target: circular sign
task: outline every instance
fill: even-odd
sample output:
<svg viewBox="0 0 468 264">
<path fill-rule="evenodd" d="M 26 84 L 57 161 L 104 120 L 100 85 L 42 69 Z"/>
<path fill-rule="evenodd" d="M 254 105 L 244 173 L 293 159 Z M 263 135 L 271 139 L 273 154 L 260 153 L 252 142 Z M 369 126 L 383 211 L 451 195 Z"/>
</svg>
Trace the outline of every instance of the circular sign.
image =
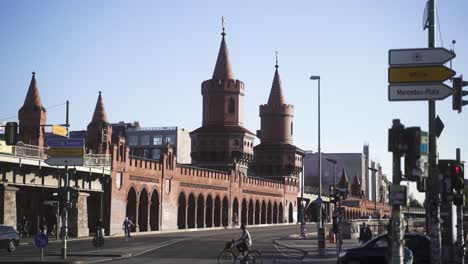
<svg viewBox="0 0 468 264">
<path fill-rule="evenodd" d="M 104 238 L 100 236 L 98 237 L 99 236 L 95 236 L 92 241 L 94 247 L 101 248 L 104 244 Z"/>
<path fill-rule="evenodd" d="M 318 197 L 315 201 L 316 204 L 321 205 L 323 201 L 321 197 Z"/>
<path fill-rule="evenodd" d="M 35 245 L 39 248 L 43 248 L 46 247 L 49 241 L 48 236 L 45 234 L 40 233 L 35 236 L 34 241 Z"/>
</svg>

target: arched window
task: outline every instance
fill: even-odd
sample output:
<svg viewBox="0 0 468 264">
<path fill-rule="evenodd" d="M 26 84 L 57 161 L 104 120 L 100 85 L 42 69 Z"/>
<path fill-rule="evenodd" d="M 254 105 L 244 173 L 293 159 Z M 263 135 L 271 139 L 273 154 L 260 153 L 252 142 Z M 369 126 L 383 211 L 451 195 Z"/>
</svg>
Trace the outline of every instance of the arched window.
<svg viewBox="0 0 468 264">
<path fill-rule="evenodd" d="M 234 114 L 235 110 L 235 103 L 233 98 L 231 97 L 229 100 L 228 110 L 230 114 Z"/>
<path fill-rule="evenodd" d="M 291 135 L 293 135 L 293 122 L 291 120 Z"/>
</svg>

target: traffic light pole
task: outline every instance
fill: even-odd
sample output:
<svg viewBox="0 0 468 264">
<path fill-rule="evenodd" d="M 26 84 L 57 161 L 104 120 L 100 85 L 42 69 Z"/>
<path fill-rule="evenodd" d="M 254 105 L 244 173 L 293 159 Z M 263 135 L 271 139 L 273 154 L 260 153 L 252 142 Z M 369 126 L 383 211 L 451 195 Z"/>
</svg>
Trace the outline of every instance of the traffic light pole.
<svg viewBox="0 0 468 264">
<path fill-rule="evenodd" d="M 441 250 L 440 219 L 440 205 L 439 207 L 440 200 L 438 187 L 439 187 L 437 164 L 436 119 L 436 106 L 435 101 L 429 101 L 428 106 L 429 114 L 428 118 L 429 124 L 429 173 L 428 177 L 429 185 L 426 194 L 426 209 L 427 221 L 426 225 L 428 229 L 427 232 L 431 239 L 431 264 L 440 264 Z M 435 48 L 435 10 L 436 12 L 435 4 L 436 0 L 428 0 L 428 46 L 430 48 Z"/>
<path fill-rule="evenodd" d="M 401 230 L 401 206 L 392 202 L 392 206 L 391 229 L 391 264 L 403 264 L 403 249 L 402 245 L 403 237 Z M 393 161 L 392 190 L 394 186 L 399 186 L 401 181 L 401 151 L 394 149 L 392 153 L 393 153 Z M 393 120 L 392 130 L 403 132 L 403 127 L 399 120 Z M 401 141 L 400 143 L 397 145 L 401 145 Z"/>
<path fill-rule="evenodd" d="M 463 243 L 464 245 L 463 236 L 463 205 L 464 203 L 460 204 L 458 204 L 456 208 L 457 218 L 457 234 L 456 232 L 457 244 L 456 253 L 455 255 L 457 263 L 462 264 L 464 264 L 464 248 Z M 458 147 L 456 150 L 456 160 L 461 163 L 461 155 L 460 150 Z M 457 190 L 457 194 L 459 195 L 464 199 L 463 189 L 461 190 Z"/>
</svg>

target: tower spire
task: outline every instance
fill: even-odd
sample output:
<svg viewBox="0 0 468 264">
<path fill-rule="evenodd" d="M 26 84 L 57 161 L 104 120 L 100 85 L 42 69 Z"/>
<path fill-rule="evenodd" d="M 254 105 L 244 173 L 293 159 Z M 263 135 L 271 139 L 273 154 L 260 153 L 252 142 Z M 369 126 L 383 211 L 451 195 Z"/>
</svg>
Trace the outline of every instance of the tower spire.
<svg viewBox="0 0 468 264">
<path fill-rule="evenodd" d="M 231 67 L 230 62 L 229 55 L 227 47 L 225 40 L 225 20 L 223 16 L 222 18 L 222 39 L 215 67 L 212 79 L 219 80 L 235 79 L 234 78 Z"/>
<path fill-rule="evenodd" d="M 285 104 L 285 101 L 282 90 L 282 86 L 281 81 L 278 70 L 279 67 L 278 62 L 278 51 L 275 51 L 276 60 L 275 69 L 274 79 L 273 80 L 271 89 L 268 101 L 268 105 L 281 105 Z"/>
<path fill-rule="evenodd" d="M 35 106 L 43 108 L 42 107 L 42 103 L 37 83 L 35 76 L 36 72 L 32 72 L 32 77 L 28 90 L 23 106 L 24 107 L 30 107 Z"/>
<path fill-rule="evenodd" d="M 99 91 L 99 95 L 98 98 L 94 112 L 92 120 L 92 122 L 97 122 L 95 121 L 108 123 L 105 109 L 102 98 L 101 93 L 101 91 Z"/>
</svg>

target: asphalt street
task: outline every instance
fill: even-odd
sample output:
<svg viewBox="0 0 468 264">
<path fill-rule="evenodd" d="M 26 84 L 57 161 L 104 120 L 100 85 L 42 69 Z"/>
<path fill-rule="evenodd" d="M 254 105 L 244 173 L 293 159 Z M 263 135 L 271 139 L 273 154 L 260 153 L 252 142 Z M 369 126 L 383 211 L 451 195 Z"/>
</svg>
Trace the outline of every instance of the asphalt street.
<svg viewBox="0 0 468 264">
<path fill-rule="evenodd" d="M 122 237 L 106 237 L 104 246 L 98 253 L 89 240 L 72 241 L 68 242 L 69 255 L 68 260 L 82 260 L 92 263 L 110 262 L 116 263 L 217 263 L 218 255 L 228 241 L 239 238 L 241 234 L 240 229 L 223 229 L 219 230 L 191 231 L 172 233 L 157 233 L 141 236 L 134 236 L 128 240 Z M 317 240 L 313 237 L 309 240 L 290 240 L 291 235 L 298 234 L 300 225 L 281 225 L 249 228 L 253 241 L 253 248 L 258 250 L 262 253 L 263 263 L 300 263 L 298 253 L 306 252 L 307 256 L 302 261 L 309 263 L 336 263 L 334 243 L 328 247 L 326 257 L 317 257 Z M 0 262 L 34 260 L 40 260 L 40 250 L 33 245 L 19 246 L 15 253 L 9 253 L 5 251 L 0 251 Z M 52 243 L 45 249 L 45 260 L 58 260 L 62 245 L 58 243 Z M 307 227 L 309 232 L 315 232 L 314 224 Z M 275 240 L 279 244 L 273 244 Z M 297 248 L 303 251 L 295 250 Z"/>
</svg>

